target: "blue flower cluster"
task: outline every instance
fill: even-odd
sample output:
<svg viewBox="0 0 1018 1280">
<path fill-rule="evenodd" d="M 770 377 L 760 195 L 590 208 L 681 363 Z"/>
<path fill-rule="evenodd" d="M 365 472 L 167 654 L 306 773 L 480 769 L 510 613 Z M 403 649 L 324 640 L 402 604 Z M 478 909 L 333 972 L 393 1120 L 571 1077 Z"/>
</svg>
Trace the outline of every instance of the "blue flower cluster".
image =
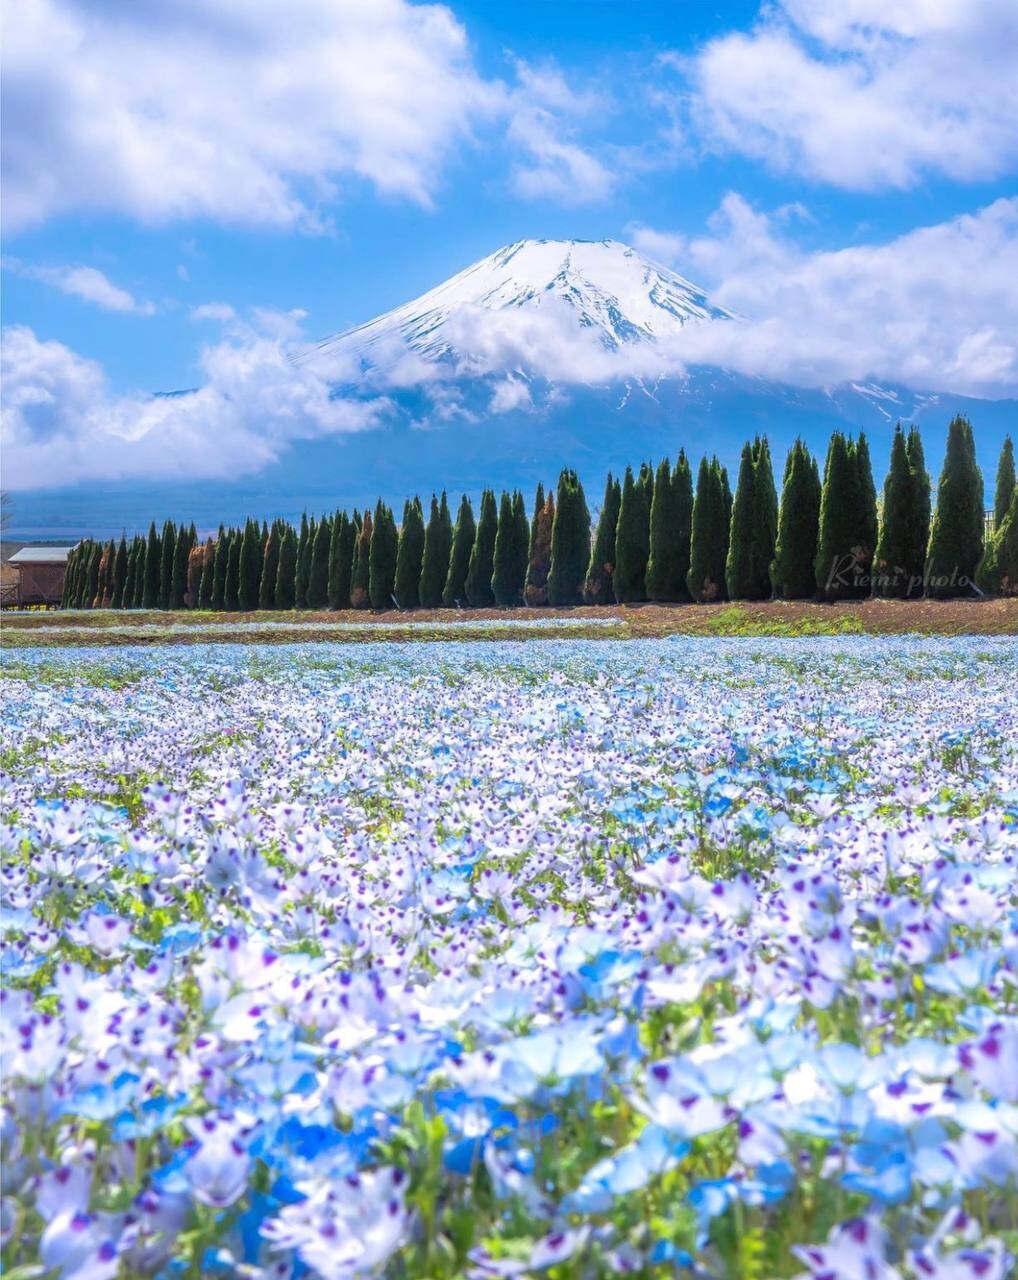
<svg viewBox="0 0 1018 1280">
<path fill-rule="evenodd" d="M 849 1280 L 1003 1280 L 1018 1238 L 1018 652 L 1005 641 L 892 639 L 580 641 L 202 647 L 40 652 L 5 677 L 2 964 L 3 1262 L 8 1274 L 77 1280 L 208 1277 L 439 1280 L 534 1276 L 574 1280 L 622 1275 Z"/>
</svg>

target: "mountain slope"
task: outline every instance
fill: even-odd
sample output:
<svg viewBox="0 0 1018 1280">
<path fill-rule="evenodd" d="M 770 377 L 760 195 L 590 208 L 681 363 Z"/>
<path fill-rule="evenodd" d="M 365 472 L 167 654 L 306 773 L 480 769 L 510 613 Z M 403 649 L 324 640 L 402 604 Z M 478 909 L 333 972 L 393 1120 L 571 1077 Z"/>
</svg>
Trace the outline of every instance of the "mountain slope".
<svg viewBox="0 0 1018 1280">
<path fill-rule="evenodd" d="M 630 247 L 616 241 L 524 240 L 500 249 L 412 301 L 354 329 L 325 339 L 302 358 L 347 350 L 371 365 L 390 357 L 402 347 L 430 360 L 469 359 L 472 355 L 453 326 L 463 312 L 538 311 L 554 306 L 567 307 L 576 326 L 593 334 L 608 351 L 629 343 L 655 342 L 680 330 L 688 323 L 732 318 L 729 312 L 713 304 L 703 290 L 676 273 L 648 261 Z"/>
</svg>

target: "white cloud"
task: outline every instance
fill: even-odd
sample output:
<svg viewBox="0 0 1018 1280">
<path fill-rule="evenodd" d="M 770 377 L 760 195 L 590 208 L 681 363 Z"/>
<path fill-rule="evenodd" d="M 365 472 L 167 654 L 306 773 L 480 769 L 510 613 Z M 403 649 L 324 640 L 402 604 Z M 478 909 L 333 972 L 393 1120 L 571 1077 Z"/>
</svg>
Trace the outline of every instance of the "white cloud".
<svg viewBox="0 0 1018 1280">
<path fill-rule="evenodd" d="M 886 243 L 806 253 L 781 231 L 780 220 L 753 209 L 740 195 L 728 194 L 711 221 L 712 235 L 693 237 L 648 231 L 636 235 L 681 269 L 713 286 L 712 300 L 746 318 L 740 323 L 690 327 L 672 348 L 685 361 L 715 363 L 753 374 L 813 386 L 869 378 L 900 382 L 915 388 L 991 396 L 1018 395 L 1018 255 L 1018 198 L 1000 199 L 976 213 L 910 232 Z"/>
<path fill-rule="evenodd" d="M 278 335 L 292 333 L 296 319 L 290 314 L 276 319 L 273 332 L 265 312 L 257 325 L 234 322 L 227 337 L 203 349 L 200 362 L 206 383 L 198 391 L 169 396 L 112 393 L 102 366 L 56 341 L 42 341 L 26 326 L 8 326 L 2 336 L 5 486 L 25 490 L 121 478 L 227 478 L 260 470 L 275 460 L 292 441 L 371 429 L 385 419 L 390 407 L 388 400 L 351 401 L 332 397 L 330 379 L 351 369 L 310 370 L 293 365 L 290 342 Z"/>
<path fill-rule="evenodd" d="M 196 305 L 191 308 L 190 315 L 192 320 L 199 321 L 209 321 L 217 323 L 225 323 L 236 319 L 236 312 L 230 304 L 221 302 L 211 302 Z"/>
<path fill-rule="evenodd" d="M 69 296 L 73 296 L 112 311 L 143 316 L 149 316 L 155 313 L 155 305 L 148 301 L 139 301 L 128 291 L 115 284 L 100 270 L 87 266 L 31 266 L 12 258 L 4 262 L 5 267 L 21 276 L 42 282 Z"/>
<path fill-rule="evenodd" d="M 511 185 L 517 194 L 528 199 L 546 199 L 567 205 L 579 205 L 599 202 L 612 194 L 616 180 L 611 170 L 589 150 L 579 144 L 575 136 L 580 122 L 603 110 L 606 104 L 596 92 L 575 90 L 552 63 L 533 66 L 519 60 L 516 64 L 517 85 L 508 97 L 509 121 L 508 138 L 524 155 L 513 167 Z"/>
<path fill-rule="evenodd" d="M 464 29 L 444 5 L 415 5 L 402 0 L 289 0 L 284 4 L 205 0 L 177 0 L 169 6 L 141 3 L 96 5 L 89 0 L 12 0 L 6 6 L 3 92 L 5 217 L 12 230 L 70 211 L 109 210 L 151 222 L 194 216 L 275 225 L 321 226 L 316 208 L 344 179 L 365 179 L 385 194 L 429 204 L 443 163 L 453 145 L 470 135 L 471 125 L 500 107 L 503 92 L 475 74 Z"/>
<path fill-rule="evenodd" d="M 671 58 L 672 64 L 689 76 L 694 126 L 708 144 L 754 157 L 771 165 L 852 189 L 905 188 L 928 172 L 962 180 L 990 179 L 1013 171 L 1018 158 L 1018 5 L 987 0 L 782 0 L 764 7 L 752 32 L 727 34 L 709 42 L 693 59 Z"/>
</svg>

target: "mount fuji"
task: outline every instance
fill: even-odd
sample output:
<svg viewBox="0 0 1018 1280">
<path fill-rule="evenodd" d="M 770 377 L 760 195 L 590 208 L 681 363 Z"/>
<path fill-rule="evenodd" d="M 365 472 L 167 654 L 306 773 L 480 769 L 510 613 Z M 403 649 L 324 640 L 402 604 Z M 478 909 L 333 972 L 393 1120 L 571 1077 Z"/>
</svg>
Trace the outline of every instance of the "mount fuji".
<svg viewBox="0 0 1018 1280">
<path fill-rule="evenodd" d="M 1018 425 L 1018 400 L 991 401 L 867 382 L 809 389 L 682 359 L 686 342 L 711 336 L 713 326 L 740 326 L 742 319 L 712 301 L 704 289 L 617 241 L 523 240 L 500 249 L 412 301 L 302 350 L 292 359 L 343 398 L 385 404 L 385 414 L 373 429 L 292 442 L 269 468 L 230 482 L 110 484 L 25 496 L 18 506 L 37 536 L 86 532 L 104 535 L 146 526 L 151 518 L 191 516 L 204 529 L 255 514 L 269 517 L 373 504 L 379 495 L 400 510 L 404 496 L 446 488 L 455 502 L 460 491 L 521 487 L 529 497 L 537 481 L 553 483 L 561 466 L 575 467 L 596 507 L 606 473 L 687 450 L 695 467 L 702 453 L 717 453 L 734 475 L 743 441 L 763 432 L 769 436 L 779 483 L 785 452 L 800 434 L 822 460 L 833 428 L 868 431 L 878 486 L 882 482 L 895 421 L 912 421 L 923 428 L 930 471 L 939 472 L 946 422 L 958 411 L 973 421 L 981 464 L 989 487 L 1003 434 Z"/>
</svg>

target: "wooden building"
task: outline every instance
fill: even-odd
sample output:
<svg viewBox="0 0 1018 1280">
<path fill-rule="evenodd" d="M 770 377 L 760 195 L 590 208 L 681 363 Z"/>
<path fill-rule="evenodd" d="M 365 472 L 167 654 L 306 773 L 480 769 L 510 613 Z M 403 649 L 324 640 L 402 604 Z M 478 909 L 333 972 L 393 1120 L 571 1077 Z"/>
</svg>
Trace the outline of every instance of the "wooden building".
<svg viewBox="0 0 1018 1280">
<path fill-rule="evenodd" d="M 72 546 L 24 546 L 11 557 L 7 563 L 16 574 L 14 603 L 18 606 L 33 605 L 59 605 L 62 597 L 68 557 Z"/>
</svg>

